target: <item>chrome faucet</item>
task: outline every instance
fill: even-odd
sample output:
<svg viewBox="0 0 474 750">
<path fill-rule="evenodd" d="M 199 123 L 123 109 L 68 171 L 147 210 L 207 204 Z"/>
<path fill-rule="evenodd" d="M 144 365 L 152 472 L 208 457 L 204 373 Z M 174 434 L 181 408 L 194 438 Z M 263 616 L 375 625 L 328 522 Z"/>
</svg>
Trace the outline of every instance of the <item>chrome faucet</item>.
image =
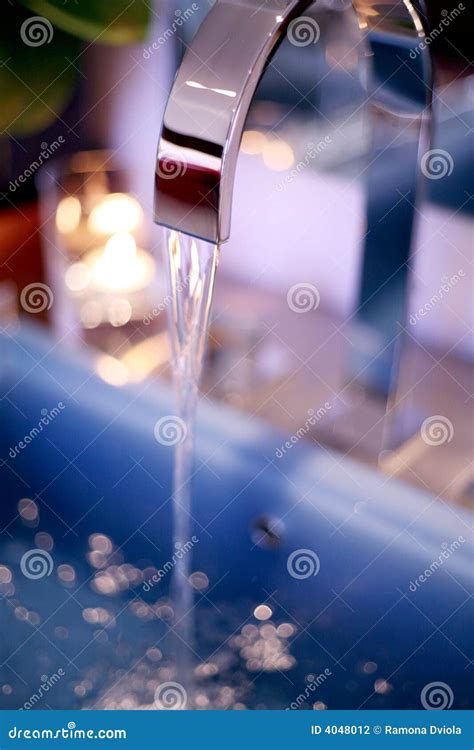
<svg viewBox="0 0 474 750">
<path fill-rule="evenodd" d="M 352 4 L 361 29 L 367 33 L 369 67 L 369 114 L 372 131 L 372 149 L 367 168 L 366 228 L 357 310 L 353 319 L 351 352 L 348 358 L 348 377 L 371 399 L 374 395 L 386 410 L 393 401 L 400 358 L 400 331 L 403 324 L 409 285 L 409 267 L 419 174 L 419 157 L 428 146 L 431 115 L 432 74 L 429 47 L 418 43 L 429 32 L 423 6 L 419 0 L 354 0 Z M 246 117 L 258 83 L 277 46 L 311 4 L 308 0 L 217 0 L 196 34 L 181 63 L 166 108 L 158 149 L 155 192 L 155 219 L 157 223 L 213 243 L 224 243 L 230 236 L 233 188 L 239 147 Z M 414 134 L 406 148 L 401 174 L 394 185 L 384 184 L 381 192 L 377 169 L 384 160 L 390 160 L 399 136 L 407 129 Z"/>
</svg>

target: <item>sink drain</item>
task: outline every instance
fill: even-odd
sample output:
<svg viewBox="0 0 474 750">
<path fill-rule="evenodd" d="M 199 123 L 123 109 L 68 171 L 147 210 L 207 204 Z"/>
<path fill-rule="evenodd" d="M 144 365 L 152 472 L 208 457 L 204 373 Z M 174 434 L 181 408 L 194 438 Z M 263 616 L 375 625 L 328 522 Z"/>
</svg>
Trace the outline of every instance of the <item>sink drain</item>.
<svg viewBox="0 0 474 750">
<path fill-rule="evenodd" d="M 284 528 L 284 524 L 280 519 L 268 516 L 261 516 L 252 521 L 250 532 L 253 543 L 257 546 L 264 549 L 275 549 L 281 546 Z"/>
</svg>

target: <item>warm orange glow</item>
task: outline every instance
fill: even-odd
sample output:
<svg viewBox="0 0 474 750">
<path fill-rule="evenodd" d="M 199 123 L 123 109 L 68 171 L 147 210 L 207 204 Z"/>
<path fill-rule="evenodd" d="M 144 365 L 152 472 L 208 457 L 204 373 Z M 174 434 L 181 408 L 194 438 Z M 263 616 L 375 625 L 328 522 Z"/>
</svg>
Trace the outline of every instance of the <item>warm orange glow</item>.
<svg viewBox="0 0 474 750">
<path fill-rule="evenodd" d="M 155 273 L 155 264 L 151 256 L 143 250 L 137 249 L 134 236 L 127 232 L 118 232 L 109 239 L 103 249 L 96 249 L 85 256 L 84 260 L 90 271 L 92 285 L 98 289 L 105 291 L 117 291 L 130 292 L 146 287 L 152 280 Z"/>
<path fill-rule="evenodd" d="M 74 232 L 80 224 L 82 208 L 79 199 L 73 196 L 68 196 L 59 202 L 56 212 L 56 227 L 59 232 L 66 234 Z"/>
<path fill-rule="evenodd" d="M 125 365 L 117 359 L 109 355 L 104 354 L 99 356 L 96 361 L 95 369 L 98 375 L 106 382 L 115 386 L 123 386 L 128 380 L 128 371 Z"/>
<path fill-rule="evenodd" d="M 112 193 L 101 200 L 99 204 L 92 210 L 88 220 L 88 226 L 89 230 L 97 234 L 112 234 L 118 232 L 131 232 L 137 229 L 141 224 L 143 220 L 143 212 L 141 207 L 137 200 L 131 196 L 123 193 Z"/>
<path fill-rule="evenodd" d="M 277 139 L 266 140 L 263 150 L 263 161 L 267 167 L 275 171 L 284 171 L 290 169 L 294 163 L 294 154 L 292 148 L 284 141 Z"/>
<path fill-rule="evenodd" d="M 265 145 L 266 138 L 264 133 L 256 130 L 248 130 L 243 133 L 241 144 L 241 152 L 251 155 L 261 154 Z"/>
</svg>

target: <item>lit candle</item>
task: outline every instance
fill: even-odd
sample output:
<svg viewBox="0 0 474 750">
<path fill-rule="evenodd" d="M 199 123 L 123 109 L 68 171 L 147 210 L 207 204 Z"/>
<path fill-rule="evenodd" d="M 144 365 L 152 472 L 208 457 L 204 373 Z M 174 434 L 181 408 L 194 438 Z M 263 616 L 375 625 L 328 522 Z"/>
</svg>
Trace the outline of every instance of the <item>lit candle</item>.
<svg viewBox="0 0 474 750">
<path fill-rule="evenodd" d="M 103 325 L 124 326 L 131 320 L 140 321 L 152 307 L 159 293 L 155 262 L 152 255 L 137 245 L 137 237 L 143 223 L 143 210 L 135 197 L 125 193 L 102 193 L 92 192 L 81 195 L 81 200 L 76 196 L 67 196 L 59 202 L 56 213 L 56 229 L 73 260 L 65 270 L 65 283 L 75 301 L 78 317 L 85 328 L 90 329 Z"/>
<path fill-rule="evenodd" d="M 81 201 L 77 196 L 67 196 L 59 202 L 56 212 L 56 228 L 68 250 L 74 255 L 79 255 L 96 245 L 99 237 L 104 238 L 120 232 L 136 233 L 140 228 L 143 222 L 143 211 L 138 201 L 132 196 L 125 193 L 113 193 L 104 195 L 83 196 Z"/>
<path fill-rule="evenodd" d="M 92 210 L 88 218 L 87 224 L 90 231 L 96 234 L 112 234 L 118 232 L 132 232 L 138 229 L 143 220 L 143 212 L 141 207 L 137 200 L 131 196 L 123 193 L 112 193 L 103 198 Z"/>
<path fill-rule="evenodd" d="M 110 237 L 104 247 L 97 248 L 85 254 L 81 261 L 71 265 L 66 274 L 66 283 L 73 292 L 82 292 L 87 288 L 105 292 L 134 292 L 144 288 L 152 282 L 155 274 L 155 264 L 153 258 L 145 251 L 137 247 L 133 235 L 128 232 L 117 232 Z"/>
</svg>

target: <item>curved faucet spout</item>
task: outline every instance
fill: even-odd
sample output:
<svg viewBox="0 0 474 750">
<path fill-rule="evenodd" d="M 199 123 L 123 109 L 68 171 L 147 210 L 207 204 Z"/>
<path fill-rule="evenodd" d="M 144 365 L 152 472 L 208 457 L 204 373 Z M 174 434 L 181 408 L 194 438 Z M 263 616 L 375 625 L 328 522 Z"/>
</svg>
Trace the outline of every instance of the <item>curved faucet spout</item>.
<svg viewBox="0 0 474 750">
<path fill-rule="evenodd" d="M 156 222 L 215 243 L 227 240 L 230 232 L 232 194 L 237 157 L 245 119 L 257 86 L 267 63 L 293 18 L 311 4 L 310 0 L 218 0 L 199 29 L 184 57 L 173 86 L 165 113 L 157 157 L 155 217 Z"/>
<path fill-rule="evenodd" d="M 155 219 L 158 223 L 214 243 L 223 242 L 229 238 L 233 187 L 239 146 L 246 117 L 258 83 L 268 62 L 291 23 L 312 4 L 312 0 L 217 0 L 198 31 L 184 57 L 174 82 L 165 113 L 158 150 L 155 192 Z M 386 111 L 406 117 L 417 117 L 426 103 L 426 92 L 418 85 L 418 93 L 413 94 L 413 85 L 417 78 L 423 82 L 424 74 L 421 69 L 425 54 L 403 61 L 403 66 L 414 69 L 400 73 L 395 68 L 382 79 L 377 60 L 385 67 L 386 54 L 376 54 L 380 46 L 391 46 L 395 52 L 391 57 L 400 69 L 400 63 L 395 54 L 400 48 L 415 46 L 424 33 L 421 16 L 409 0 L 352 0 L 362 28 L 373 30 L 372 60 L 373 100 Z M 406 91 L 402 91 L 407 78 L 411 79 Z"/>
<path fill-rule="evenodd" d="M 366 218 L 358 296 L 351 326 L 348 382 L 371 398 L 374 394 L 383 408 L 394 402 L 409 288 L 410 259 L 420 170 L 419 158 L 428 142 L 432 92 L 431 58 L 428 45 L 420 42 L 429 33 L 422 0 L 351 0 L 367 43 L 369 70 L 368 113 L 372 136 L 371 154 L 364 170 L 367 188 Z M 229 238 L 233 189 L 239 147 L 247 113 L 264 68 L 287 30 L 290 41 L 299 41 L 296 29 L 310 20 L 303 15 L 311 0 L 217 0 L 188 48 L 177 75 L 166 108 L 158 152 L 156 175 L 156 222 L 218 245 Z M 397 167 L 395 179 L 392 165 Z"/>
</svg>

